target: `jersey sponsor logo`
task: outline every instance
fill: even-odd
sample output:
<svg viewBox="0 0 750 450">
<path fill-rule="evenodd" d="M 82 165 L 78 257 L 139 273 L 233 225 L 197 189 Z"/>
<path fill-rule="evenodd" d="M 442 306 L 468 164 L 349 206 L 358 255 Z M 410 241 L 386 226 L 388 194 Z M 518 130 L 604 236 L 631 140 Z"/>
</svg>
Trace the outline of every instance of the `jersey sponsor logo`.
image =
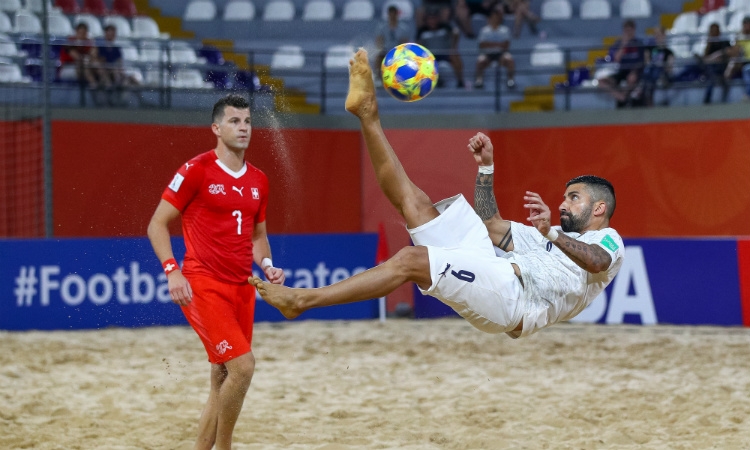
<svg viewBox="0 0 750 450">
<path fill-rule="evenodd" d="M 251 187 L 252 198 L 256 200 L 258 200 L 260 197 L 258 188 L 253 187 L 252 189 Z"/>
<path fill-rule="evenodd" d="M 619 247 L 615 242 L 609 235 L 604 235 L 606 236 L 602 239 L 600 243 L 606 248 L 614 252 L 618 250 L 620 248 Z"/>
<path fill-rule="evenodd" d="M 223 340 L 223 341 L 216 345 L 216 349 L 219 354 L 220 355 L 224 355 L 227 350 L 231 350 L 233 346 L 230 346 L 226 340 Z"/>
<path fill-rule="evenodd" d="M 236 186 L 232 186 L 232 190 L 235 191 L 239 193 L 241 197 L 243 197 L 243 193 L 242 191 L 244 190 L 244 186 L 241 188 L 237 188 Z"/>
<path fill-rule="evenodd" d="M 185 169 L 186 171 L 189 170 L 190 167 L 194 165 L 195 164 L 185 163 Z"/>
<path fill-rule="evenodd" d="M 223 184 L 211 184 L 209 187 L 209 193 L 214 194 L 221 194 L 226 195 Z"/>
<path fill-rule="evenodd" d="M 176 173 L 172 181 L 170 183 L 168 187 L 176 193 L 179 189 L 181 185 L 184 180 L 184 176 L 178 173 Z"/>
</svg>

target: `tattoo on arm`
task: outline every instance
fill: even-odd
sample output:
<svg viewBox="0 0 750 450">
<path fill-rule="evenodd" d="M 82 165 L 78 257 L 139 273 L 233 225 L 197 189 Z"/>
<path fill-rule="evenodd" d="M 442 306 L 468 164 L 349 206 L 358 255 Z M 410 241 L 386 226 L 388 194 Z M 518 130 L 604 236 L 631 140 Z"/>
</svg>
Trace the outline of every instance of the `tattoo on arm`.
<svg viewBox="0 0 750 450">
<path fill-rule="evenodd" d="M 511 228 L 509 227 L 507 232 L 506 233 L 497 245 L 497 247 L 506 252 L 508 247 L 512 241 L 512 235 Z"/>
<path fill-rule="evenodd" d="M 590 245 L 571 238 L 561 233 L 554 244 L 573 261 L 579 266 L 590 273 L 597 273 L 607 269 L 611 261 L 611 256 L 602 248 L 598 245 Z"/>
<path fill-rule="evenodd" d="M 480 174 L 477 175 L 475 186 L 475 203 L 474 208 L 476 212 L 483 221 L 487 221 L 499 212 L 494 194 L 493 183 L 493 174 Z"/>
</svg>

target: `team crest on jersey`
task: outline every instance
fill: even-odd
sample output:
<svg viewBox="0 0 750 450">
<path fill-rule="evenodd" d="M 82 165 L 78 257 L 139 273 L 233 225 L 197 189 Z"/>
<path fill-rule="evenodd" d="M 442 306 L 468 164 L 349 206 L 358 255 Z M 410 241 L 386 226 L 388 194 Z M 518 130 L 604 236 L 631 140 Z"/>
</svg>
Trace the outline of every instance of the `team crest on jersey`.
<svg viewBox="0 0 750 450">
<path fill-rule="evenodd" d="M 226 195 L 223 184 L 211 184 L 209 187 L 209 193 L 214 194 L 221 194 Z"/>
<path fill-rule="evenodd" d="M 260 197 L 258 188 L 253 187 L 252 189 L 251 187 L 252 198 L 256 200 L 258 200 Z"/>
<path fill-rule="evenodd" d="M 178 173 L 176 173 L 173 179 L 168 186 L 169 188 L 175 192 L 177 192 L 179 189 L 184 179 L 184 176 Z"/>
</svg>

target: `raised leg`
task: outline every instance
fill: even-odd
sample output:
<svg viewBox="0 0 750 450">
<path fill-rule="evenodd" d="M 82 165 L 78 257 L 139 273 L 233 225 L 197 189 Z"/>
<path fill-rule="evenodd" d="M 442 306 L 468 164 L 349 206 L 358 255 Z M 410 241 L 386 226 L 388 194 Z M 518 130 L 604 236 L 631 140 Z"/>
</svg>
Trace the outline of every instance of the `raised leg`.
<svg viewBox="0 0 750 450">
<path fill-rule="evenodd" d="M 431 220 L 439 215 L 428 196 L 409 179 L 395 153 L 386 138 L 380 123 L 377 103 L 371 70 L 365 49 L 359 49 L 350 62 L 350 77 L 349 90 L 345 104 L 345 109 L 360 119 L 362 134 L 379 184 L 384 194 L 404 218 L 409 228 L 414 228 Z"/>
</svg>

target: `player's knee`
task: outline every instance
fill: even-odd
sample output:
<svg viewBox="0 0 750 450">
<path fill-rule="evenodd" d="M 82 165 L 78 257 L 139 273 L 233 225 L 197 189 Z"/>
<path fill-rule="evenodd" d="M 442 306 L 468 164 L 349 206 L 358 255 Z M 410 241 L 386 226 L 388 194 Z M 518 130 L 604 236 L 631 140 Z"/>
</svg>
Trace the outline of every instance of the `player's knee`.
<svg viewBox="0 0 750 450">
<path fill-rule="evenodd" d="M 242 379 L 251 380 L 253 375 L 255 367 L 255 360 L 254 356 L 251 352 L 234 359 L 231 364 L 227 364 L 229 372 L 236 375 Z"/>
<path fill-rule="evenodd" d="M 429 260 L 427 248 L 423 246 L 411 246 L 405 247 L 398 251 L 390 261 L 395 267 L 395 272 L 405 277 L 407 281 L 415 281 L 422 280 L 426 274 L 429 274 Z"/>
</svg>

